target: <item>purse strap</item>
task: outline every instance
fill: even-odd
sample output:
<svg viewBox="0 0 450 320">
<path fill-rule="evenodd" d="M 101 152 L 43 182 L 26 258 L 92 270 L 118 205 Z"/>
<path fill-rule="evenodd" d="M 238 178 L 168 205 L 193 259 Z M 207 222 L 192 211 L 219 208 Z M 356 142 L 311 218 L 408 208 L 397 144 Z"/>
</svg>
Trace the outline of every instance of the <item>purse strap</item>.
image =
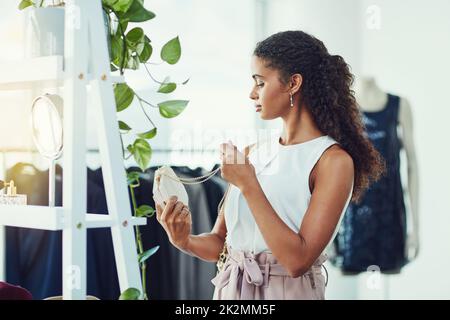
<svg viewBox="0 0 450 320">
<path fill-rule="evenodd" d="M 189 178 L 180 178 L 180 177 L 162 173 L 161 175 L 163 175 L 177 182 L 179 182 L 183 184 L 190 185 L 199 184 L 204 182 L 208 180 L 216 174 L 220 169 L 220 167 L 217 168 L 211 172 L 199 177 Z M 246 155 L 247 156 L 249 155 L 252 150 L 256 147 L 256 144 L 253 144 L 249 149 Z M 227 190 L 228 191 L 229 187 Z M 223 197 L 222 200 L 224 199 Z"/>
<path fill-rule="evenodd" d="M 175 181 L 180 182 L 180 183 L 189 185 L 198 184 L 202 183 L 208 180 L 216 174 L 220 169 L 220 167 L 219 167 L 207 174 L 199 177 L 189 178 L 182 178 L 168 174 L 161 173 L 161 175 L 163 175 Z M 200 180 L 203 179 L 205 180 Z"/>
<path fill-rule="evenodd" d="M 216 264 L 217 269 L 217 273 L 221 272 L 222 271 L 228 256 L 228 247 L 225 239 L 224 244 L 224 245 L 220 254 L 219 255 L 218 260 Z M 224 201 L 226 198 L 228 194 L 231 187 L 231 183 L 228 183 L 228 186 L 223 197 L 222 198 L 218 206 L 218 215 L 223 208 L 224 211 Z M 251 151 L 255 149 L 256 145 L 256 144 L 251 146 L 248 151 L 246 155 L 247 156 L 249 155 Z"/>
<path fill-rule="evenodd" d="M 217 270 L 218 272 L 222 271 L 224 265 L 227 257 L 228 255 L 227 244 L 225 239 L 224 244 L 224 245 L 220 254 L 219 255 L 218 260 L 216 264 Z M 226 198 L 228 194 L 232 184 L 228 183 L 228 186 L 223 197 L 222 198 L 218 206 L 218 214 L 220 214 L 220 211 L 223 209 L 224 205 L 224 201 Z"/>
</svg>

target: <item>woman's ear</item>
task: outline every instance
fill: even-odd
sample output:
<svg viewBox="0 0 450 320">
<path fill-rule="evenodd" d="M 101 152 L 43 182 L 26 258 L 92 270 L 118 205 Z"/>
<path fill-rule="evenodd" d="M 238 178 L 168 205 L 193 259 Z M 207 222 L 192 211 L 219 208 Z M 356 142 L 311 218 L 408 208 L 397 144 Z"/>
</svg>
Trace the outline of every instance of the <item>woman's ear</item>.
<svg viewBox="0 0 450 320">
<path fill-rule="evenodd" d="M 297 73 L 297 74 L 292 75 L 290 81 L 290 89 L 289 87 L 290 93 L 294 94 L 298 92 L 300 90 L 302 83 L 303 80 L 302 75 Z"/>
</svg>

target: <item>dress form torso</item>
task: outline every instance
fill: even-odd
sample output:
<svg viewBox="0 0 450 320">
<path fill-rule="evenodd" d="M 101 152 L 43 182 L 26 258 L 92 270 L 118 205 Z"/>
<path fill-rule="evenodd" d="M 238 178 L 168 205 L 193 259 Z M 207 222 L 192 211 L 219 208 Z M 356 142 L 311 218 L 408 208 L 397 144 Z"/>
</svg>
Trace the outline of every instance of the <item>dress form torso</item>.
<svg viewBox="0 0 450 320">
<path fill-rule="evenodd" d="M 419 209 L 418 192 L 418 174 L 417 163 L 415 153 L 413 134 L 412 111 L 409 103 L 406 99 L 401 97 L 400 100 L 398 121 L 402 133 L 400 138 L 407 157 L 408 175 L 407 179 L 408 181 L 408 192 L 410 203 L 409 217 L 408 218 L 410 224 L 406 242 L 406 251 L 405 255 L 410 259 L 414 259 L 418 254 L 419 248 L 419 222 L 418 213 Z M 377 112 L 383 110 L 387 103 L 388 99 L 388 94 L 378 87 L 377 83 L 373 77 L 358 77 L 355 82 L 354 91 L 355 89 L 355 97 L 358 104 L 362 111 L 367 112 Z"/>
</svg>

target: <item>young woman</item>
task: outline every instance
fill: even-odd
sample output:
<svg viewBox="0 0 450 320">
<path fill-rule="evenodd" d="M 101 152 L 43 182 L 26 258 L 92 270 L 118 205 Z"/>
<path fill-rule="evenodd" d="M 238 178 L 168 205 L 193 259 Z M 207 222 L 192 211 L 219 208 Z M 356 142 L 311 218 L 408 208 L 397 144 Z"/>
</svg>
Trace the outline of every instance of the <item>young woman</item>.
<svg viewBox="0 0 450 320">
<path fill-rule="evenodd" d="M 212 281 L 215 287 L 213 299 L 324 299 L 326 282 L 321 267 L 326 258 L 325 250 L 336 234 L 341 219 L 350 200 L 357 202 L 366 188 L 384 172 L 384 162 L 367 137 L 351 86 L 353 77 L 342 56 L 330 55 L 321 40 L 301 31 L 288 31 L 275 34 L 257 44 L 252 59 L 252 76 L 255 82 L 250 94 L 262 119 L 267 120 L 282 118 L 284 124 L 282 133 L 248 147 L 241 153 L 232 145 L 221 144 L 222 155 L 221 176 L 230 183 L 223 207 L 211 232 L 206 234 L 191 235 L 191 216 L 188 208 L 173 198 L 163 208 L 157 205 L 157 218 L 166 231 L 172 244 L 184 252 L 206 261 L 217 262 L 225 242 L 228 255 L 221 270 Z"/>
</svg>

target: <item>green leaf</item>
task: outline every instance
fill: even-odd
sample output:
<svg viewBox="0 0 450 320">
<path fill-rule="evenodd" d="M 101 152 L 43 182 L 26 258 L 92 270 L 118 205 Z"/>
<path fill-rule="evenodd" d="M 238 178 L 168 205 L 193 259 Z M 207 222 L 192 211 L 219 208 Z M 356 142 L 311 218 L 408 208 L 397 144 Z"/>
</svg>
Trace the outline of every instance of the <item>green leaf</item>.
<svg viewBox="0 0 450 320">
<path fill-rule="evenodd" d="M 141 55 L 143 51 L 145 46 L 145 42 L 141 42 L 137 43 L 135 47 L 135 51 L 137 54 L 138 58 L 140 58 L 140 54 Z M 140 62 L 140 59 L 139 60 Z"/>
<path fill-rule="evenodd" d="M 130 185 L 135 184 L 139 184 L 139 180 L 140 176 L 139 172 L 133 171 L 127 173 L 127 184 Z"/>
<path fill-rule="evenodd" d="M 144 254 L 139 255 L 139 263 L 143 263 L 144 262 L 151 256 L 158 251 L 159 247 L 160 246 L 156 246 L 152 248 L 143 253 Z"/>
<path fill-rule="evenodd" d="M 119 300 L 139 300 L 141 295 L 140 290 L 139 290 L 135 288 L 129 288 L 122 292 L 119 298 Z"/>
<path fill-rule="evenodd" d="M 102 0 L 102 3 L 108 7 L 113 9 L 114 11 L 121 12 L 126 12 L 130 7 L 133 3 L 133 0 Z"/>
<path fill-rule="evenodd" d="M 123 20 L 121 19 L 119 23 L 121 25 L 117 27 L 117 32 L 119 35 L 122 31 L 125 35 L 125 32 L 127 28 L 128 24 L 128 20 L 124 19 Z"/>
<path fill-rule="evenodd" d="M 182 85 L 183 85 L 187 84 L 190 79 L 189 77 L 188 79 L 183 82 Z"/>
<path fill-rule="evenodd" d="M 20 10 L 22 10 L 26 8 L 26 7 L 33 6 L 34 4 L 34 2 L 30 0 L 22 0 L 19 5 L 18 8 Z"/>
<path fill-rule="evenodd" d="M 148 205 L 142 205 L 138 207 L 136 211 L 136 216 L 139 217 L 150 217 L 154 215 L 155 211 L 155 209 Z"/>
<path fill-rule="evenodd" d="M 136 55 L 132 55 L 132 52 L 129 52 L 128 60 L 126 65 L 128 69 L 136 70 L 139 68 L 140 60 L 139 62 L 139 57 Z"/>
<path fill-rule="evenodd" d="M 137 136 L 138 136 L 143 139 L 149 139 L 153 138 L 156 134 L 157 133 L 157 129 L 156 127 L 154 128 L 149 131 L 142 133 L 137 134 Z"/>
<path fill-rule="evenodd" d="M 171 118 L 175 117 L 181 113 L 185 108 L 187 105 L 189 101 L 183 100 L 169 100 L 158 104 L 159 110 L 161 115 L 166 118 Z"/>
<path fill-rule="evenodd" d="M 142 52 L 140 53 L 139 58 L 140 62 L 143 63 L 147 62 L 151 56 L 153 50 L 151 44 L 147 42 L 145 42 L 143 48 Z"/>
<path fill-rule="evenodd" d="M 111 44 L 112 58 L 112 62 L 117 66 L 121 66 L 122 61 L 123 57 L 123 40 L 118 33 L 115 35 L 111 36 Z"/>
<path fill-rule="evenodd" d="M 152 12 L 144 8 L 143 4 L 144 3 L 136 0 L 132 2 L 132 5 L 124 15 L 119 14 L 119 19 L 124 19 L 131 22 L 143 22 L 154 18 L 155 16 L 156 15 Z"/>
<path fill-rule="evenodd" d="M 108 6 L 109 7 L 113 7 L 114 5 L 118 0 L 102 0 L 102 3 Z"/>
<path fill-rule="evenodd" d="M 121 12 L 125 12 L 130 8 L 133 3 L 133 0 L 116 0 L 113 6 L 112 6 L 115 11 Z"/>
<path fill-rule="evenodd" d="M 152 152 L 152 150 L 149 144 L 146 140 L 142 139 L 136 139 L 133 145 L 133 155 L 136 162 L 143 172 L 147 168 L 151 158 Z"/>
<path fill-rule="evenodd" d="M 133 145 L 129 145 L 128 144 L 127 149 L 132 155 L 134 153 L 134 149 Z"/>
<path fill-rule="evenodd" d="M 181 47 L 180 45 L 179 38 L 177 35 L 177 37 L 169 41 L 165 44 L 161 50 L 161 59 L 166 62 L 170 64 L 174 64 L 177 63 L 181 55 Z"/>
<path fill-rule="evenodd" d="M 173 92 L 176 88 L 176 83 L 163 83 L 158 90 L 159 93 L 169 93 Z"/>
<path fill-rule="evenodd" d="M 144 41 L 144 32 L 142 28 L 138 27 L 132 29 L 127 33 L 126 38 L 129 43 L 136 44 Z"/>
<path fill-rule="evenodd" d="M 128 49 L 130 49 L 130 56 L 133 56 L 140 55 L 144 49 L 145 43 L 144 36 L 144 32 L 142 28 L 138 27 L 131 29 L 128 33 L 127 32 L 126 38 Z M 132 69 L 137 69 L 138 65 L 133 65 Z M 139 64 L 140 60 L 137 60 L 138 64 Z"/>
<path fill-rule="evenodd" d="M 139 187 L 140 185 L 140 176 L 139 172 L 133 171 L 127 173 L 127 184 L 131 187 Z"/>
<path fill-rule="evenodd" d="M 128 126 L 125 122 L 121 121 L 117 121 L 119 122 L 119 129 L 124 131 L 129 132 L 132 128 Z"/>
<path fill-rule="evenodd" d="M 166 77 L 160 87 L 157 92 L 162 93 L 169 93 L 173 92 L 176 88 L 176 83 L 170 82 L 170 78 L 168 77 Z"/>
<path fill-rule="evenodd" d="M 117 112 L 123 111 L 124 110 L 129 107 L 129 106 L 132 102 L 134 98 L 134 91 L 125 83 L 118 83 L 120 84 L 115 84 L 114 89 L 115 98 L 116 102 L 116 106 Z"/>
</svg>

